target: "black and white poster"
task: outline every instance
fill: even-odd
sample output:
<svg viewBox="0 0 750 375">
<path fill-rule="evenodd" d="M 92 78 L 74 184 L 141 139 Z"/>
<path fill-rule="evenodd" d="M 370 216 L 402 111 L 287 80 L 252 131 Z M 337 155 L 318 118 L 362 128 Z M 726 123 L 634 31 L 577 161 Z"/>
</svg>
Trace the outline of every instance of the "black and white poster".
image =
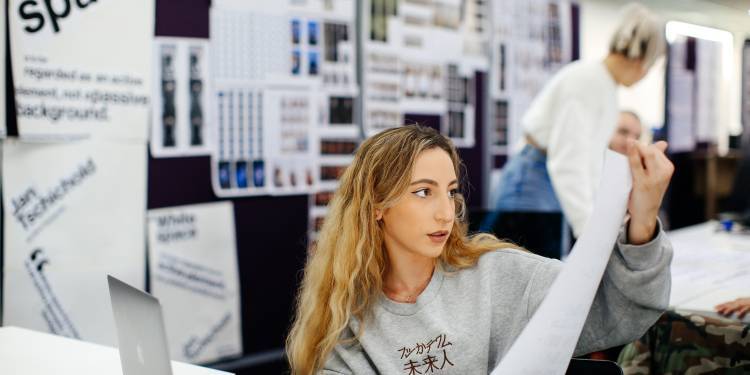
<svg viewBox="0 0 750 375">
<path fill-rule="evenodd" d="M 4 220 L 4 237 L 3 324 L 17 326 L 108 345 L 116 345 L 116 335 L 107 285 L 107 273 L 139 288 L 144 288 L 145 276 L 146 149 L 144 142 L 133 143 L 86 140 L 51 144 L 25 143 L 14 140 L 5 140 L 3 147 L 2 177 Z"/>
<path fill-rule="evenodd" d="M 7 134 L 6 113 L 6 90 L 0 90 L 0 138 L 4 138 Z M 0 72 L 4 72 L 0 76 L 0 87 L 5 88 L 6 82 L 5 78 L 6 62 L 6 49 L 2 48 L 0 52 Z M 5 40 L 6 34 L 6 19 L 4 16 L 0 21 L 0 40 Z M 7 9 L 7 2 L 4 0 L 0 2 L 4 9 Z"/>
<path fill-rule="evenodd" d="M 209 129 L 207 112 L 209 69 L 208 40 L 195 38 L 157 37 L 154 43 L 153 64 L 152 119 L 150 146 L 151 154 L 155 157 L 172 157 L 202 155 L 210 155 L 208 136 L 213 133 Z"/>
<path fill-rule="evenodd" d="M 154 29 L 154 0 L 110 0 L 106 1 L 86 0 L 11 0 L 8 7 L 11 57 L 15 89 L 19 134 L 23 139 L 48 140 L 79 138 L 97 135 L 120 139 L 146 140 L 150 105 L 151 73 L 151 46 Z"/>
<path fill-rule="evenodd" d="M 171 359 L 196 363 L 205 363 L 229 356 L 242 355 L 242 347 L 238 267 L 237 263 L 233 207 L 231 202 L 212 203 L 150 210 L 148 216 L 148 227 L 151 291 L 160 301 L 163 309 Z"/>
</svg>

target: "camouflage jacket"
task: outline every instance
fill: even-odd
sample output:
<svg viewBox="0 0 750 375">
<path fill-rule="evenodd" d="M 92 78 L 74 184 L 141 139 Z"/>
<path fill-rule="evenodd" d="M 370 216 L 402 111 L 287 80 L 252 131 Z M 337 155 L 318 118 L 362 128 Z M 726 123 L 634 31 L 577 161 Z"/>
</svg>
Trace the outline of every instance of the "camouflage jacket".
<svg viewBox="0 0 750 375">
<path fill-rule="evenodd" d="M 618 361 L 626 375 L 645 374 L 651 375 L 660 374 L 688 374 L 692 375 L 703 374 L 750 374 L 750 325 L 735 321 L 692 314 L 684 315 L 668 311 L 637 341 L 626 346 L 620 354 Z"/>
</svg>

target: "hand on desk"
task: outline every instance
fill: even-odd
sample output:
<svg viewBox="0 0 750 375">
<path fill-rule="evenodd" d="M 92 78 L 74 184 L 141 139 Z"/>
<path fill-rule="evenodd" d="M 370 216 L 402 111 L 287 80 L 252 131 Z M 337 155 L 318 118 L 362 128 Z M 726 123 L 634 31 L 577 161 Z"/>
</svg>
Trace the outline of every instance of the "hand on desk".
<svg viewBox="0 0 750 375">
<path fill-rule="evenodd" d="M 750 298 L 738 298 L 736 300 L 720 304 L 715 307 L 717 312 L 722 315 L 726 316 L 730 316 L 735 313 L 736 313 L 739 319 L 743 319 L 746 314 L 750 311 Z"/>
<path fill-rule="evenodd" d="M 636 245 L 644 244 L 652 240 L 655 234 L 658 213 L 663 198 L 674 170 L 674 166 L 664 153 L 667 147 L 667 143 L 663 141 L 650 145 L 643 144 L 629 139 L 627 149 L 627 154 L 633 179 L 633 185 L 628 204 L 628 211 L 631 217 L 628 230 L 628 243 Z"/>
</svg>

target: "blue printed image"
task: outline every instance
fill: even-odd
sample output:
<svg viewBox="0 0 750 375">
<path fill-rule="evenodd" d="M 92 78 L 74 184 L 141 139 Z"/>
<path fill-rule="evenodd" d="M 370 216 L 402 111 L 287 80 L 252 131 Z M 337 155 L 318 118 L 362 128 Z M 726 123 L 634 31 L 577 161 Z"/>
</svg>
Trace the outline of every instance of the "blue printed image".
<svg viewBox="0 0 750 375">
<path fill-rule="evenodd" d="M 231 183 L 230 164 L 227 162 L 219 162 L 219 184 L 222 189 L 228 189 L 231 187 Z"/>
<path fill-rule="evenodd" d="M 255 187 L 263 187 L 265 184 L 265 179 L 264 160 L 254 160 L 253 163 L 253 182 Z"/>
<path fill-rule="evenodd" d="M 238 188 L 248 188 L 247 169 L 247 163 L 244 161 L 238 161 L 236 164 L 236 171 L 235 169 L 236 177 L 236 183 Z"/>
<path fill-rule="evenodd" d="M 308 41 L 309 45 L 317 45 L 318 43 L 318 23 L 315 21 L 309 21 L 308 24 Z"/>
<path fill-rule="evenodd" d="M 299 44 L 301 38 L 300 37 L 300 31 L 301 33 L 300 25 L 300 21 L 296 19 L 293 19 L 291 23 L 292 44 Z"/>
<path fill-rule="evenodd" d="M 308 71 L 309 75 L 317 75 L 318 73 L 319 68 L 318 53 L 316 52 L 309 52 L 309 69 Z"/>
</svg>

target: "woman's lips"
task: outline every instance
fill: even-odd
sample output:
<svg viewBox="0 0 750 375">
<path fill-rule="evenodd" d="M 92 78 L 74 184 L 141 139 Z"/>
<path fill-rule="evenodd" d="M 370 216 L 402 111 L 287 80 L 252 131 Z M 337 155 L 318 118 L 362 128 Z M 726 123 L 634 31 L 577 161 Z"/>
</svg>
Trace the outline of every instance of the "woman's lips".
<svg viewBox="0 0 750 375">
<path fill-rule="evenodd" d="M 447 231 L 438 231 L 428 234 L 428 235 L 433 243 L 443 243 L 447 239 L 449 232 Z"/>
</svg>

